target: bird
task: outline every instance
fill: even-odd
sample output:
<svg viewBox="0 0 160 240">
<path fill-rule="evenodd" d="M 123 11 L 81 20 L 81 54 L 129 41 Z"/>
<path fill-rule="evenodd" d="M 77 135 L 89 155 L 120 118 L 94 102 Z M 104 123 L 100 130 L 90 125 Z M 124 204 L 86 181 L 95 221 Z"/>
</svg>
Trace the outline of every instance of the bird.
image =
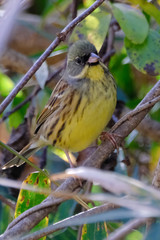
<svg viewBox="0 0 160 240">
<path fill-rule="evenodd" d="M 79 40 L 72 44 L 68 51 L 66 68 L 62 77 L 57 84 L 52 93 L 46 105 L 38 118 L 34 134 L 28 145 L 23 148 L 20 152 L 20 154 L 27 158 L 44 146 L 51 145 L 61 149 L 65 152 L 71 167 L 73 167 L 69 154 L 69 152 L 79 152 L 90 146 L 99 136 L 111 118 L 116 106 L 117 96 L 116 84 L 114 79 L 106 65 L 101 60 L 94 45 L 86 40 Z M 17 157 L 13 157 L 9 162 L 2 166 L 2 169 L 6 169 L 14 166 L 18 167 L 25 162 Z"/>
</svg>

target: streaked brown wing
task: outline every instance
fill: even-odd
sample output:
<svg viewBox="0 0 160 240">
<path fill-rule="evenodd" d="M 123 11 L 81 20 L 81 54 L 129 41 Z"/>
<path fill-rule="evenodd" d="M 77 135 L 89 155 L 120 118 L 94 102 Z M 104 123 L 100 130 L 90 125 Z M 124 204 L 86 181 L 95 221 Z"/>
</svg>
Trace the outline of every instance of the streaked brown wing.
<svg viewBox="0 0 160 240">
<path fill-rule="evenodd" d="M 64 92 L 68 87 L 68 83 L 62 79 L 57 83 L 57 84 L 54 89 L 51 95 L 47 104 L 41 113 L 37 121 L 37 126 L 35 131 L 35 135 L 37 133 L 40 128 L 46 120 L 59 106 L 59 104 L 61 100 L 62 96 Z"/>
</svg>

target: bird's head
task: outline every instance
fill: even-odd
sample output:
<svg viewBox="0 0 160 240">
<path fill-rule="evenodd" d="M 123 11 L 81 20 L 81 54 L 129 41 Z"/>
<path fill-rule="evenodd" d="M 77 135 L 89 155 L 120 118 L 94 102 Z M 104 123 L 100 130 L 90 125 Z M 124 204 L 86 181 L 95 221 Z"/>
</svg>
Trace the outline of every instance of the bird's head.
<svg viewBox="0 0 160 240">
<path fill-rule="evenodd" d="M 97 51 L 94 45 L 89 42 L 85 40 L 79 40 L 71 46 L 68 53 L 67 66 L 67 70 L 69 75 L 73 77 L 80 78 L 82 77 L 83 78 L 84 71 L 87 67 L 98 64 L 100 59 L 97 53 Z"/>
</svg>

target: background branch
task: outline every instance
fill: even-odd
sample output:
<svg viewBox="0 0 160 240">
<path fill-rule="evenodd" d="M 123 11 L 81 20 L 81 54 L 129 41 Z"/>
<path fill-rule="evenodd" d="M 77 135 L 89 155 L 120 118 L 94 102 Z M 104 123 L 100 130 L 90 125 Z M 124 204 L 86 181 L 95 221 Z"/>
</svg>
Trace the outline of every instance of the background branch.
<svg viewBox="0 0 160 240">
<path fill-rule="evenodd" d="M 14 211 L 15 211 L 15 209 L 16 205 L 10 200 L 6 198 L 1 195 L 0 196 L 0 201 L 1 201 L 7 205 Z"/>
<path fill-rule="evenodd" d="M 25 74 L 33 64 L 33 61 L 24 55 L 12 49 L 7 49 L 2 56 L 0 60 L 0 64 L 2 64 L 8 70 L 22 74 Z"/>
<path fill-rule="evenodd" d="M 79 0 L 73 0 L 72 5 L 72 19 L 76 18 L 77 14 L 77 9 Z"/>
</svg>

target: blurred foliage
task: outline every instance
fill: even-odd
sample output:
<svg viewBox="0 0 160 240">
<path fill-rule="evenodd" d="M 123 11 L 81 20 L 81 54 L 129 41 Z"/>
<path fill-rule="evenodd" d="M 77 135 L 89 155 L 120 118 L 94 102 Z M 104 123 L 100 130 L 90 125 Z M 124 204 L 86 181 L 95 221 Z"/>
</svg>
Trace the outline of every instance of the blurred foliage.
<svg viewBox="0 0 160 240">
<path fill-rule="evenodd" d="M 42 89 L 34 98 L 7 118 L 3 124 L 0 123 L 0 140 L 7 140 L 13 129 L 18 127 L 24 120 L 27 116 L 29 128 L 34 129 L 35 121 L 45 105 L 56 83 L 63 73 L 62 69 L 60 76 L 56 77 L 45 87 L 46 82 L 50 77 L 51 73 L 56 72 L 58 68 L 64 66 L 66 62 L 66 53 L 70 44 L 79 39 L 87 39 L 92 42 L 101 53 L 102 57 L 111 50 L 116 50 L 106 61 L 110 71 L 116 80 L 118 90 L 118 100 L 124 102 L 126 108 L 133 109 L 143 98 L 159 79 L 160 71 L 160 1 L 131 0 L 127 1 L 105 1 L 102 5 L 76 26 L 65 42 L 60 44 L 51 54 L 40 68 L 31 81 L 31 86 L 20 91 L 1 116 L 2 117 L 21 103 L 33 92 L 34 87 L 38 84 Z M 11 47 L 21 53 L 26 54 L 28 58 L 36 61 L 43 51 L 61 30 L 71 21 L 72 15 L 72 0 L 34 0 L 31 6 L 22 13 L 16 24 L 16 30 L 10 40 Z M 125 207 L 86 218 L 84 222 L 80 221 L 70 222 L 67 227 L 47 236 L 46 239 L 74 240 L 77 238 L 79 225 L 84 224 L 81 230 L 81 239 L 103 239 L 115 231 L 129 220 L 138 216 L 142 217 L 146 209 L 144 204 L 145 200 L 149 202 L 151 210 L 146 211 L 150 217 L 154 216 L 156 220 L 151 226 L 147 234 L 143 227 L 133 231 L 126 236 L 124 240 L 159 239 L 159 222 L 155 212 L 151 211 L 155 207 L 159 207 L 159 200 L 155 199 L 155 195 L 144 187 L 137 194 L 135 200 L 139 201 L 142 205 L 142 213 L 136 211 L 137 205 L 130 207 L 128 202 Z M 129 175 L 128 188 L 132 182 L 133 186 L 132 193 L 138 186 L 133 184 L 134 179 L 138 179 L 139 187 L 143 181 L 147 184 L 151 184 L 154 172 L 160 157 L 160 143 L 136 130 L 134 130 L 126 139 L 124 144 L 124 149 L 120 149 L 119 155 L 117 159 L 117 167 L 111 170 L 124 176 Z M 12 197 L 12 192 L 0 186 L 0 195 L 14 203 L 17 201 L 16 213 L 3 201 L 0 201 L 0 233 L 4 232 L 10 222 L 22 212 L 29 208 L 38 204 L 47 197 L 47 195 L 26 190 L 21 190 L 19 194 L 18 200 Z M 50 175 L 51 174 L 63 171 L 68 167 L 68 163 L 61 160 L 66 160 L 65 155 L 63 151 L 53 147 L 49 147 L 45 156 L 43 149 L 36 154 L 40 164 L 38 165 L 45 166 Z M 9 94 L 21 77 L 21 75 L 1 61 L 0 66 L 0 103 Z M 42 221 L 42 225 L 39 228 L 49 225 L 70 217 L 82 211 L 81 207 L 73 200 L 67 200 L 59 206 L 56 213 L 52 213 Z M 107 193 L 103 186 L 104 179 L 101 176 L 101 181 L 99 185 L 93 184 L 90 191 L 95 195 Z M 149 117 L 160 123 L 160 105 L 158 102 L 149 113 Z M 78 0 L 78 14 L 79 14 L 94 3 L 94 0 Z M 38 179 L 38 183 L 43 182 L 43 176 L 36 175 L 39 173 L 33 173 L 27 177 L 26 181 L 34 186 Z M 88 203 L 89 207 L 98 206 L 102 203 L 98 200 L 93 202 Z M 16 37 L 21 40 L 24 33 L 28 34 L 25 42 L 24 40 L 17 42 Z M 116 195 L 116 201 L 123 205 L 123 199 Z M 24 172 L 22 172 L 19 180 L 24 180 L 25 176 Z M 3 163 L 2 158 L 2 153 L 0 151 L 0 167 Z M 119 180 L 116 184 L 120 187 L 123 181 Z M 111 34 L 113 38 L 111 44 L 108 37 Z M 24 171 L 27 175 L 32 171 L 28 169 Z M 129 165 L 123 164 L 128 159 Z M 118 110 L 123 112 L 124 108 Z M 6 177 L 7 173 L 1 176 Z M 73 159 L 78 155 L 73 155 Z M 13 177 L 11 172 L 9 177 Z M 109 44 L 111 49 L 107 48 Z M 32 44 L 28 47 L 28 43 Z M 144 202 L 140 201 L 144 198 Z M 3 4 L 1 8 L 3 11 Z M 105 47 L 103 44 L 105 40 Z M 50 187 L 48 183 L 47 188 Z"/>
<path fill-rule="evenodd" d="M 142 232 L 141 234 L 139 231 L 135 230 L 131 233 L 129 234 L 128 235 L 125 239 L 126 240 L 136 240 L 134 239 L 138 240 L 142 240 L 143 238 Z"/>
<path fill-rule="evenodd" d="M 129 40 L 135 44 L 138 44 L 143 43 L 146 38 L 147 37 L 149 28 L 148 23 L 144 15 L 139 11 L 127 5 L 118 3 L 117 4 L 113 4 L 113 12 L 114 16 L 120 25 L 121 28 L 124 32 L 126 36 Z M 138 28 L 137 26 L 138 24 Z"/>
<path fill-rule="evenodd" d="M 160 34 L 157 32 L 153 30 L 150 30 L 147 39 L 140 45 L 136 45 L 134 44 L 126 38 L 125 40 L 125 44 L 127 52 L 132 62 L 137 69 L 144 73 L 147 73 L 154 76 L 155 74 L 155 76 L 160 74 L 160 67 L 159 54 L 160 44 L 159 40 L 160 38 Z"/>
<path fill-rule="evenodd" d="M 74 29 L 70 38 L 70 42 L 72 43 L 80 39 L 82 40 L 86 40 L 86 39 L 94 44 L 97 50 L 99 51 L 103 43 L 106 36 L 106 34 L 108 31 L 109 26 L 111 18 L 111 14 L 106 13 L 106 11 L 102 10 L 99 11 L 94 13 L 95 12 L 92 13 L 87 17 L 80 23 Z"/>
<path fill-rule="evenodd" d="M 102 222 L 103 223 L 88 224 L 84 224 L 82 230 L 82 235 L 81 240 L 86 240 L 90 239 L 97 240 L 97 239 L 102 240 L 105 238 L 107 238 L 107 224 Z"/>
</svg>

